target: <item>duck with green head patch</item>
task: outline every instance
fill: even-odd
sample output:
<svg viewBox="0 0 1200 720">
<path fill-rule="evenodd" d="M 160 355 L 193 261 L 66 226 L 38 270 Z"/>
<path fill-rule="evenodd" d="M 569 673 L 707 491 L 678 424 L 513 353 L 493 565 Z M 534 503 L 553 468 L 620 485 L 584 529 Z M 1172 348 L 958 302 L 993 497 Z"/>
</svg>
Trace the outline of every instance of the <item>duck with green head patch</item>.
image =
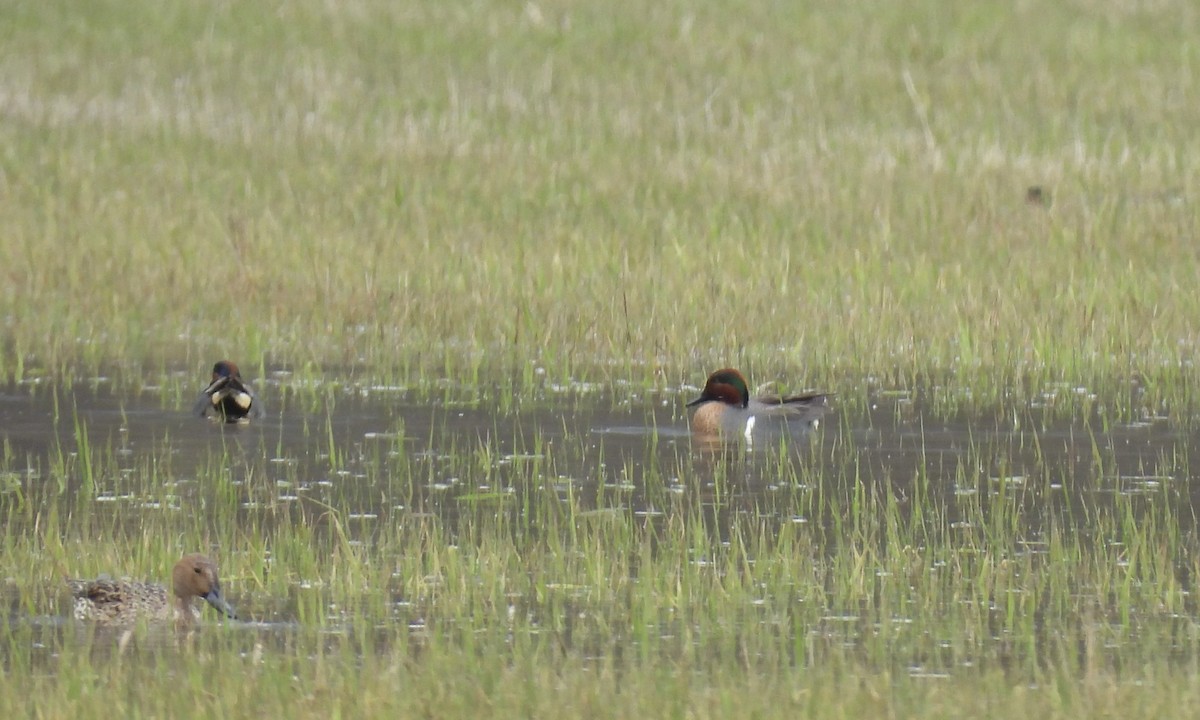
<svg viewBox="0 0 1200 720">
<path fill-rule="evenodd" d="M 245 422 L 252 418 L 258 418 L 264 414 L 262 407 L 253 391 L 242 379 L 238 368 L 232 361 L 222 360 L 214 365 L 210 384 L 203 390 L 194 407 L 194 412 L 201 416 L 212 416 L 230 423 Z"/>
<path fill-rule="evenodd" d="M 725 368 L 712 373 L 708 378 L 699 398 L 687 403 L 687 407 L 696 407 L 690 423 L 694 434 L 716 436 L 742 435 L 748 438 L 756 431 L 761 432 L 765 427 L 781 430 L 793 427 L 804 429 L 811 428 L 828 409 L 827 393 L 813 392 L 783 397 L 775 396 L 762 396 L 751 398 L 746 379 L 737 369 Z"/>
</svg>

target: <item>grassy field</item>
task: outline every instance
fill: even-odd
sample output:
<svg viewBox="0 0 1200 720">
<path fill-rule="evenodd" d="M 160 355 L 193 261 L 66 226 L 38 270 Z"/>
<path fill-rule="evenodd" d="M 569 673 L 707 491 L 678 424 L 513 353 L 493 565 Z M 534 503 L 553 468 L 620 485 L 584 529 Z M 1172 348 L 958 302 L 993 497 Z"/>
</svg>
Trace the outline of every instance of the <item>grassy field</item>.
<svg viewBox="0 0 1200 720">
<path fill-rule="evenodd" d="M 1197 345 L 1196 181 L 1195 10 L 1186 4 L 1113 2 L 964 7 L 945 2 L 787 5 L 748 1 L 729 8 L 694 8 L 691 3 L 290 3 L 281 8 L 236 3 L 10 2 L 4 8 L 2 162 L 3 376 L 77 377 L 116 365 L 132 375 L 203 366 L 216 356 L 235 355 L 246 365 L 463 378 L 539 364 L 557 377 L 693 383 L 716 364 L 735 363 L 763 373 L 805 374 L 826 385 L 868 373 L 904 382 L 920 372 L 955 372 L 995 390 L 1029 375 L 1108 378 L 1183 373 Z M 1049 207 L 1025 204 L 1027 186 L 1046 188 Z"/>
<path fill-rule="evenodd" d="M 270 492 L 270 456 L 241 457 L 234 441 L 186 474 L 174 468 L 172 439 L 142 440 L 130 467 L 116 437 L 91 437 L 69 408 L 73 385 L 104 374 L 118 394 L 161 386 L 164 407 L 184 408 L 214 359 L 230 356 L 254 379 L 287 369 L 274 390 L 317 412 L 308 434 L 332 472 L 361 449 L 334 438 L 331 396 L 353 383 L 492 389 L 517 396 L 567 378 L 669 393 L 721 366 L 838 392 L 845 418 L 868 403 L 867 389 L 953 384 L 945 412 L 984 406 L 1008 413 L 1062 383 L 1091 389 L 1103 421 L 1151 414 L 1194 425 L 1200 272 L 1197 249 L 1200 11 L 1185 2 L 964 3 L 388 2 L 289 3 L 8 0 L 0 13 L 0 379 L 55 394 L 68 446 L 31 460 L 6 449 L 0 475 L 0 565 L 14 609 L 0 639 L 0 713 L 7 717 L 344 715 L 647 717 L 1189 717 L 1200 689 L 1194 578 L 1200 564 L 1187 490 L 1171 485 L 1067 513 L 1053 467 L 1009 493 L 1005 480 L 949 505 L 859 477 L 852 446 L 833 443 L 817 463 L 769 469 L 789 491 L 762 508 L 720 514 L 723 464 L 703 476 L 685 456 L 669 467 L 631 466 L 631 479 L 663 515 L 643 516 L 617 492 L 583 501 L 546 483 L 563 455 L 587 461 L 586 445 L 515 448 L 534 458 L 506 478 L 512 496 L 469 498 L 451 528 L 438 513 L 389 513 L 364 532 L 342 500 L 245 516 L 246 495 Z M 157 577 L 181 552 L 213 546 L 244 603 L 288 627 L 211 628 L 188 640 L 140 633 L 131 640 L 28 620 L 54 615 L 61 574 L 112 571 Z M 369 461 L 366 481 L 387 504 L 427 483 L 401 448 Z M 496 467 L 496 448 L 483 441 L 456 446 L 452 472 L 473 481 Z M 112 487 L 187 512 L 141 513 L 95 501 L 96 487 Z M 1166 454 L 1149 472 L 1189 479 L 1190 457 Z M 1092 401 L 1067 392 L 1063 412 L 1090 417 Z M 1099 484 L 1107 450 L 1094 439 Z M 976 448 L 979 468 L 1004 463 Z M 841 519 L 831 524 L 786 522 L 793 517 Z"/>
</svg>

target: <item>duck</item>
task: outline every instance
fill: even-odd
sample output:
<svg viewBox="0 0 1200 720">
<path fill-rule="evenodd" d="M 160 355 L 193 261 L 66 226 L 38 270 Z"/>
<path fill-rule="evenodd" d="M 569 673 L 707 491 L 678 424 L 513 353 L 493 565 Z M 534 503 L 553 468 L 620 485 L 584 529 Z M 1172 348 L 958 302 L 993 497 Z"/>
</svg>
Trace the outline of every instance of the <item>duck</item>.
<svg viewBox="0 0 1200 720">
<path fill-rule="evenodd" d="M 203 390 L 194 407 L 194 413 L 204 417 L 211 412 L 214 417 L 230 423 L 245 422 L 252 417 L 261 417 L 263 413 L 261 405 L 252 389 L 243 381 L 237 365 L 227 360 L 221 360 L 214 364 L 210 384 Z"/>
<path fill-rule="evenodd" d="M 691 419 L 692 434 L 710 436 L 728 436 L 741 435 L 749 439 L 757 426 L 760 432 L 767 425 L 781 431 L 790 427 L 811 428 L 828 409 L 828 393 L 812 392 L 783 397 L 775 396 L 762 396 L 751 398 L 746 379 L 736 368 L 724 368 L 709 374 L 700 397 L 687 403 L 687 407 L 695 409 Z"/>
<path fill-rule="evenodd" d="M 180 625 L 189 627 L 199 620 L 193 598 L 201 598 L 227 618 L 237 619 L 237 613 L 223 597 L 216 564 L 202 553 L 184 555 L 173 567 L 171 593 L 160 584 L 127 580 L 114 580 L 103 576 L 93 580 L 67 579 L 73 600 L 73 615 L 75 619 L 110 626 L 130 625 L 142 620 L 161 622 L 173 620 Z"/>
</svg>

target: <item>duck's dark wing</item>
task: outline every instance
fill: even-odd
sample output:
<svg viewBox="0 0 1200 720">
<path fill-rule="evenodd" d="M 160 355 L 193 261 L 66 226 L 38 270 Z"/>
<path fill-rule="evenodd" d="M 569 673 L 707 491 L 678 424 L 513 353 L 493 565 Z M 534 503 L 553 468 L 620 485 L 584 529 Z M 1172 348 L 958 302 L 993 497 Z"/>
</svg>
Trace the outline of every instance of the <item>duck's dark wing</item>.
<svg viewBox="0 0 1200 720">
<path fill-rule="evenodd" d="M 201 417 L 206 417 L 212 405 L 212 396 L 206 393 L 202 393 L 197 399 L 193 407 L 192 414 Z"/>
<path fill-rule="evenodd" d="M 755 398 L 757 401 L 767 405 L 793 405 L 806 408 L 810 408 L 823 407 L 828 405 L 828 399 L 831 394 L 820 392 L 812 392 L 783 397 L 773 396 Z"/>
<path fill-rule="evenodd" d="M 266 413 L 265 409 L 259 397 L 251 391 L 251 394 L 253 401 L 248 416 L 254 419 L 260 419 L 265 417 Z"/>
<path fill-rule="evenodd" d="M 193 414 L 201 416 L 206 416 L 211 409 L 213 409 L 217 401 L 214 401 L 214 395 L 221 393 L 235 380 L 229 377 L 222 376 L 215 379 L 204 389 L 198 397 L 193 408 Z"/>
</svg>

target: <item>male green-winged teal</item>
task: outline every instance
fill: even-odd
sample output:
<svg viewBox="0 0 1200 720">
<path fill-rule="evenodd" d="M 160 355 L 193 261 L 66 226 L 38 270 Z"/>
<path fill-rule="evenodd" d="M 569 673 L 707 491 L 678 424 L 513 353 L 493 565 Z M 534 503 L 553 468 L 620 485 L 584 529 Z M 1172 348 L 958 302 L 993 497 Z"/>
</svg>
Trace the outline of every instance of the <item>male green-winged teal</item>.
<svg viewBox="0 0 1200 720">
<path fill-rule="evenodd" d="M 757 426 L 761 432 L 767 426 L 779 430 L 791 427 L 808 428 L 828 410 L 827 393 L 814 392 L 784 397 L 766 396 L 751 398 L 746 380 L 737 369 L 725 368 L 712 373 L 707 380 L 700 397 L 688 403 L 687 407 L 696 407 L 691 420 L 692 433 L 703 435 L 742 435 L 749 438 Z"/>
<path fill-rule="evenodd" d="M 242 379 L 238 368 L 232 361 L 222 360 L 214 365 L 210 384 L 203 390 L 194 407 L 194 413 L 203 416 L 211 415 L 227 422 L 241 422 L 253 417 L 257 418 L 263 415 L 262 407 L 253 391 Z"/>
<path fill-rule="evenodd" d="M 102 578 L 93 580 L 68 579 L 67 583 L 71 591 L 74 602 L 73 614 L 76 619 L 106 625 L 128 625 L 143 619 L 151 621 L 173 621 L 188 626 L 199 619 L 193 600 L 199 596 L 228 618 L 237 619 L 236 613 L 223 597 L 216 566 L 210 559 L 201 554 L 189 554 L 180 559 L 173 568 L 171 592 L 160 584 Z"/>
</svg>

